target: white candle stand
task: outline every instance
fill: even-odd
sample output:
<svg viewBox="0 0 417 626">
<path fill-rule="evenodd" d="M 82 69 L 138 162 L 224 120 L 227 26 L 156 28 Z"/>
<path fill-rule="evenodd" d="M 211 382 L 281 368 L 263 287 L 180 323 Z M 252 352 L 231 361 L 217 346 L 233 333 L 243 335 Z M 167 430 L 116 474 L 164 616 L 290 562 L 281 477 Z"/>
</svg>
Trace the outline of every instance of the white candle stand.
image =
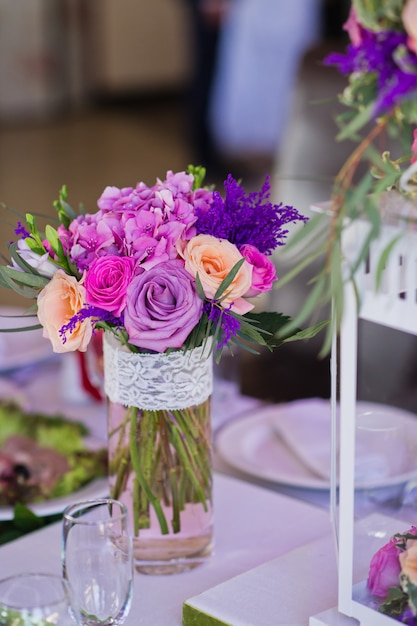
<svg viewBox="0 0 417 626">
<path fill-rule="evenodd" d="M 340 356 L 336 359 L 337 338 L 333 341 L 332 360 L 332 401 L 336 396 L 340 406 L 339 452 L 340 472 L 339 504 L 336 508 L 336 449 L 333 443 L 333 475 L 331 496 L 337 548 L 338 570 L 338 606 L 323 613 L 310 618 L 309 626 L 393 626 L 399 622 L 378 612 L 371 604 L 366 584 L 366 575 L 358 581 L 357 570 L 368 571 L 370 557 L 357 541 L 355 505 L 355 441 L 358 389 L 364 387 L 358 362 L 363 335 L 358 330 L 363 321 L 380 326 L 383 332 L 399 331 L 402 339 L 414 341 L 413 336 L 417 336 L 417 230 L 414 212 L 414 222 L 396 218 L 392 213 L 387 214 L 379 236 L 372 244 L 368 257 L 362 261 L 356 273 L 354 282 L 347 281 L 344 291 L 343 317 L 340 333 Z M 371 227 L 367 221 L 356 221 L 345 230 L 342 243 L 346 272 L 354 265 Z M 387 542 L 392 533 L 406 530 L 408 526 L 406 520 L 381 517 L 376 527 L 374 533 L 368 533 L 373 542 L 380 534 L 380 542 L 374 551 Z M 390 244 L 391 250 L 381 272 L 381 285 L 377 292 L 375 286 L 381 256 Z M 395 355 L 388 354 L 386 368 L 395 372 L 400 365 L 395 360 Z M 373 356 L 378 367 L 379 350 L 375 350 L 375 355 L 367 353 L 368 365 Z M 337 424 L 336 409 L 332 417 L 335 430 Z M 412 522 L 417 524 L 417 504 Z M 384 402 L 384 390 L 381 382 L 381 402 Z M 417 404 L 412 412 L 417 414 Z M 365 561 L 358 568 L 358 561 Z M 337 359 L 340 366 L 334 366 Z"/>
</svg>

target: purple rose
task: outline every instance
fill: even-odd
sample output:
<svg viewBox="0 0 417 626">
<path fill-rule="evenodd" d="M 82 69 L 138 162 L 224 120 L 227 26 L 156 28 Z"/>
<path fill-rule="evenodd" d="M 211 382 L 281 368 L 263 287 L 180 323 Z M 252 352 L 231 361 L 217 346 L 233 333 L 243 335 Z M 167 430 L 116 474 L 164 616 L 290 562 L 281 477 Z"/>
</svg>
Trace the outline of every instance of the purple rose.
<svg viewBox="0 0 417 626">
<path fill-rule="evenodd" d="M 124 315 L 124 324 L 129 336 L 129 342 L 139 347 L 158 352 L 163 352 L 169 348 L 180 348 L 189 334 L 199 321 L 202 313 L 202 302 L 196 291 L 193 279 L 183 268 L 183 262 L 178 260 L 173 260 L 156 265 L 133 279 L 127 290 L 127 304 Z"/>
<path fill-rule="evenodd" d="M 249 264 L 253 266 L 252 277 L 252 282 L 251 287 L 244 297 L 252 297 L 258 295 L 259 293 L 271 290 L 273 282 L 277 280 L 275 266 L 266 255 L 260 252 L 256 247 L 249 244 L 244 244 L 239 249 L 240 253 L 245 257 Z"/>
<path fill-rule="evenodd" d="M 86 298 L 88 303 L 110 312 L 119 317 L 126 305 L 126 295 L 127 289 L 135 273 L 136 261 L 130 257 L 121 257 L 109 255 L 97 258 L 91 263 L 85 277 L 84 286 L 86 290 Z"/>
<path fill-rule="evenodd" d="M 388 543 L 377 551 L 371 560 L 367 583 L 367 585 L 373 595 L 385 598 L 390 587 L 399 586 L 399 577 L 401 569 L 399 558 L 401 550 L 396 544 L 395 538 L 392 538 Z"/>
</svg>

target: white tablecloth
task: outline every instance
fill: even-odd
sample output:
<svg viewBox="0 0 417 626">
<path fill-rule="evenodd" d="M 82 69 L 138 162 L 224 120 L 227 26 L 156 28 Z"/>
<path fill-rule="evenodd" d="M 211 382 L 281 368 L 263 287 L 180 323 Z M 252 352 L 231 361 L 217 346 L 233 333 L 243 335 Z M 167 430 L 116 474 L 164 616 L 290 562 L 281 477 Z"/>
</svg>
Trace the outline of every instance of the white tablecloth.
<svg viewBox="0 0 417 626">
<path fill-rule="evenodd" d="M 329 518 L 327 493 L 313 494 L 309 491 L 269 485 L 270 489 L 216 472 L 214 482 L 215 547 L 213 557 L 205 564 L 189 572 L 170 576 L 150 576 L 136 574 L 133 606 L 125 625 L 164 626 L 176 626 L 181 624 L 182 606 L 184 601 L 240 574 L 289 552 L 320 537 L 331 535 Z M 70 380 L 68 371 L 62 377 L 62 359 L 55 358 L 31 371 L 22 372 L 19 382 L 32 409 L 54 413 L 59 412 L 70 418 L 82 420 L 90 428 L 92 436 L 105 442 L 106 434 L 106 403 L 89 402 L 81 397 L 66 393 L 74 382 Z M 56 524 L 0 547 L 0 577 L 27 570 L 60 572 L 60 524 Z M 227 420 L 261 405 L 259 400 L 241 396 L 233 384 L 217 380 L 213 400 L 213 425 L 216 430 Z M 309 612 L 306 606 L 303 619 L 290 626 L 307 626 Z M 233 473 L 220 459 L 216 459 L 216 465 L 223 473 Z M 277 602 L 285 601 L 276 585 Z M 330 567 L 334 567 L 332 550 Z M 327 596 L 323 609 L 329 606 Z M 288 498 L 287 493 L 301 499 Z M 306 503 L 309 499 L 319 507 Z M 69 395 L 74 401 L 65 400 Z M 331 603 L 337 603 L 335 596 Z"/>
<path fill-rule="evenodd" d="M 215 553 L 207 563 L 189 572 L 165 576 L 149 576 L 136 573 L 133 605 L 125 626 L 180 626 L 183 601 L 241 573 L 287 553 L 297 547 L 330 533 L 329 517 L 326 511 L 229 477 L 216 474 L 214 482 Z M 61 527 L 58 523 L 0 547 L 0 577 L 28 570 L 60 572 L 60 549 Z M 280 597 L 280 587 L 277 580 L 276 593 L 277 606 L 286 601 L 285 594 Z M 308 626 L 309 609 L 305 606 L 305 619 L 290 626 Z M 329 606 L 327 599 L 323 609 Z"/>
</svg>

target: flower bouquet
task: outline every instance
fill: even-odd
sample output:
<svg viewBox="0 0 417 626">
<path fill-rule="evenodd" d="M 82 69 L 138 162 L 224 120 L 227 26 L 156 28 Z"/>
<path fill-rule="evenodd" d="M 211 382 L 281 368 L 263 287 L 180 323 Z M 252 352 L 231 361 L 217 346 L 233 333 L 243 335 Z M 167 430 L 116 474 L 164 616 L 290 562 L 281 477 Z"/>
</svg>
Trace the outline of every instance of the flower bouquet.
<svg viewBox="0 0 417 626">
<path fill-rule="evenodd" d="M 367 584 L 372 595 L 379 599 L 379 611 L 398 620 L 400 622 L 412 626 L 417 625 L 417 527 L 413 526 L 405 532 L 396 534 L 391 537 L 390 541 L 376 552 L 371 561 Z"/>
<path fill-rule="evenodd" d="M 65 187 L 56 202 L 57 224 L 40 231 L 35 216 L 30 214 L 16 227 L 17 240 L 9 245 L 11 264 L 0 267 L 0 284 L 36 301 L 35 313 L 55 352 L 86 351 L 95 333 L 104 331 L 104 383 L 109 402 L 109 472 L 112 497 L 125 500 L 130 508 L 135 537 L 150 538 L 144 549 L 144 559 L 165 560 L 158 546 L 161 539 L 183 538 L 188 556 L 207 548 L 211 535 L 211 463 L 210 398 L 212 383 L 212 354 L 218 362 L 224 349 L 244 348 L 256 352 L 257 345 L 273 348 L 286 341 L 314 336 L 324 325 L 285 332 L 290 318 L 278 312 L 254 312 L 254 296 L 270 291 L 278 277 L 270 256 L 275 248 L 286 243 L 288 223 L 307 221 L 294 207 L 271 203 L 268 177 L 259 193 L 248 193 L 229 175 L 224 185 L 224 195 L 203 185 L 204 168 L 190 166 L 187 172 L 169 173 L 151 187 L 142 182 L 128 188 L 106 187 L 98 201 L 98 211 L 89 214 L 81 208 L 77 213 L 68 203 Z M 177 559 L 182 555 L 170 540 L 169 553 Z"/>
<path fill-rule="evenodd" d="M 337 140 L 349 140 L 357 143 L 335 178 L 329 210 L 330 215 L 320 214 L 313 217 L 307 230 L 298 236 L 302 240 L 313 231 L 317 245 L 310 240 L 308 250 L 309 264 L 318 258 L 320 268 L 314 280 L 310 296 L 294 320 L 294 324 L 303 324 L 313 310 L 334 300 L 335 319 L 339 325 L 343 306 L 343 286 L 346 281 L 354 280 L 357 269 L 366 257 L 373 242 L 379 235 L 383 220 L 393 212 L 406 225 L 415 225 L 417 218 L 415 203 L 417 193 L 417 0 L 352 0 L 349 16 L 344 27 L 350 39 L 344 53 L 332 53 L 324 59 L 324 65 L 335 67 L 347 78 L 347 85 L 338 98 L 346 109 L 336 119 L 339 129 Z M 344 262 L 341 239 L 349 225 L 358 220 L 367 221 L 370 225 L 369 235 L 358 253 L 357 259 L 346 268 L 342 269 Z M 381 256 L 377 282 L 386 259 L 395 242 L 391 242 Z M 301 259 L 291 275 L 295 275 L 305 267 L 305 259 Z M 330 347 L 332 329 L 329 325 L 325 347 Z"/>
</svg>

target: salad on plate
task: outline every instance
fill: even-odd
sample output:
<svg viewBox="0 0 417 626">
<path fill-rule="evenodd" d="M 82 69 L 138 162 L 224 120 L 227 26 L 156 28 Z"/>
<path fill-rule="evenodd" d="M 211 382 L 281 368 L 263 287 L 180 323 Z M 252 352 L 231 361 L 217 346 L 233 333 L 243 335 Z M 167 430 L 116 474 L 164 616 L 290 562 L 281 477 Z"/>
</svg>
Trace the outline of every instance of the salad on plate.
<svg viewBox="0 0 417 626">
<path fill-rule="evenodd" d="M 76 491 L 97 478 L 107 476 L 107 449 L 90 450 L 85 443 L 85 439 L 89 433 L 85 425 L 76 421 L 69 420 L 60 415 L 46 415 L 39 413 L 30 413 L 12 400 L 0 400 L 0 506 L 10 506 L 18 503 L 26 505 L 64 497 Z"/>
</svg>

